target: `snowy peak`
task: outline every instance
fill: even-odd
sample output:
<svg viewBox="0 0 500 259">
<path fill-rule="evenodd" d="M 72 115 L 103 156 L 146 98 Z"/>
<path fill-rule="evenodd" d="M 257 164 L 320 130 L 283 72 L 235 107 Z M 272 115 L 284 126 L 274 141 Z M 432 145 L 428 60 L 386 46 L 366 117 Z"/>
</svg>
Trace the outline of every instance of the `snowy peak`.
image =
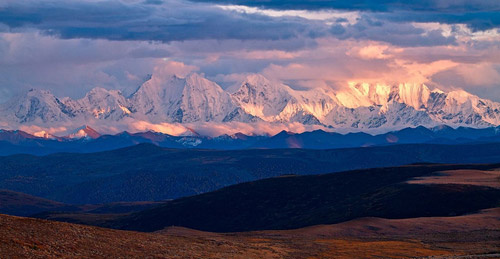
<svg viewBox="0 0 500 259">
<path fill-rule="evenodd" d="M 125 98 L 120 91 L 116 90 L 109 90 L 99 87 L 95 87 L 97 88 L 94 88 L 85 95 L 81 100 L 81 101 L 85 101 L 89 103 L 101 103 L 104 101 L 121 102 L 126 103 Z"/>
<path fill-rule="evenodd" d="M 154 76 L 140 87 L 136 93 L 131 98 L 130 103 L 138 113 L 146 116 L 154 122 L 172 122 L 183 123 L 199 121 L 222 121 L 226 116 L 230 112 L 236 108 L 233 103 L 228 93 L 223 90 L 220 86 L 196 73 L 192 73 L 185 78 L 181 78 L 175 75 L 170 77 L 165 80 Z"/>
<path fill-rule="evenodd" d="M 284 110 L 287 105 L 293 98 L 291 94 L 291 89 L 287 86 L 278 82 L 273 82 L 269 80 L 261 75 L 249 75 L 239 84 L 240 86 L 238 90 L 234 93 L 232 95 L 233 100 L 247 113 L 260 118 L 266 121 L 271 121 Z"/>
<path fill-rule="evenodd" d="M 74 139 L 83 139 L 81 138 L 88 139 L 96 139 L 100 137 L 102 135 L 92 128 L 86 125 L 75 130 L 74 132 L 67 136 L 67 138 Z"/>
<path fill-rule="evenodd" d="M 304 124 L 322 124 L 321 120 L 338 104 L 326 93 L 322 90 L 302 90 L 304 91 L 295 90 L 288 86 L 280 82 L 269 80 L 261 75 L 249 75 L 242 81 L 238 90 L 231 95 L 235 101 L 245 112 L 269 122 L 298 122 Z"/>
<path fill-rule="evenodd" d="M 183 90 L 182 102 L 180 106 L 181 116 L 178 122 L 190 122 L 203 121 L 207 122 L 211 121 L 220 122 L 231 112 L 236 108 L 231 99 L 230 95 L 226 92 L 217 84 L 194 73 L 186 77 L 185 82 L 185 86 Z"/>
<path fill-rule="evenodd" d="M 225 99 L 224 102 L 228 101 L 229 94 L 224 91 L 219 85 L 199 75 L 199 74 L 194 73 L 187 76 L 184 80 L 184 84 L 182 93 L 184 98 L 184 103 L 195 106 L 203 102 L 208 102 L 207 105 L 214 105 L 217 100 L 213 100 L 216 98 L 221 98 Z"/>
<path fill-rule="evenodd" d="M 412 108 L 416 111 L 423 111 L 430 120 L 426 118 L 427 124 L 422 121 L 416 120 L 410 125 L 417 125 L 432 126 L 428 123 L 446 124 L 460 126 L 474 125 L 480 127 L 499 125 L 500 121 L 500 104 L 487 100 L 483 100 L 476 96 L 462 90 L 451 91 L 447 93 L 438 89 L 430 90 L 425 84 L 416 84 L 404 83 L 396 86 L 382 85 L 374 85 L 364 84 L 350 85 L 348 90 L 338 93 L 337 97 L 344 106 L 352 108 L 375 106 L 382 106 L 380 111 L 384 113 L 391 109 L 389 104 L 401 104 Z"/>
<path fill-rule="evenodd" d="M 337 97 L 342 104 L 343 105 L 350 108 L 357 108 L 361 106 L 375 106 L 379 105 L 383 106 L 387 105 L 390 101 L 394 101 L 408 105 L 418 110 L 426 106 L 431 92 L 427 86 L 423 84 L 404 83 L 394 86 L 383 84 L 374 84 L 363 83 L 359 84 L 349 84 L 349 88 L 337 94 Z"/>
<path fill-rule="evenodd" d="M 262 75 L 256 74 L 246 75 L 246 78 L 239 83 L 240 86 L 238 92 L 241 90 L 245 91 L 250 90 L 257 93 L 262 93 L 267 94 L 267 98 L 268 97 L 279 95 L 289 95 L 293 90 L 288 86 L 280 82 L 276 81 L 272 81 L 268 79 Z M 259 97 L 266 97 L 264 94 Z"/>
<path fill-rule="evenodd" d="M 51 93 L 45 90 L 30 89 L 30 90 L 21 95 L 15 97 L 0 108 L 2 114 L 12 122 L 21 123 L 42 123 L 52 121 L 66 121 L 72 116 L 64 103 L 63 103 Z"/>
<path fill-rule="evenodd" d="M 77 125 L 96 125 L 102 123 L 120 130 L 130 129 L 129 125 L 135 122 L 147 122 L 152 124 L 171 123 L 180 123 L 196 129 L 196 123 L 221 123 L 232 122 L 251 123 L 256 122 L 269 123 L 271 127 L 278 127 L 282 124 L 309 125 L 332 128 L 344 131 L 384 131 L 421 126 L 432 127 L 443 124 L 451 126 L 484 127 L 500 125 L 500 104 L 480 98 L 462 90 L 446 92 L 437 89 L 433 90 L 423 84 L 404 83 L 392 85 L 382 84 L 352 83 L 340 90 L 316 88 L 301 90 L 296 90 L 284 83 L 268 79 L 260 74 L 250 74 L 235 86 L 236 90 L 230 93 L 221 88 L 218 84 L 205 78 L 201 74 L 193 73 L 183 77 L 172 75 L 153 75 L 146 81 L 129 97 L 123 96 L 121 92 L 97 87 L 88 92 L 83 98 L 76 100 L 69 98 L 59 99 L 46 90 L 30 90 L 6 103 L 0 107 L 0 125 L 7 125 L 7 128 L 16 129 L 23 125 L 31 125 L 42 126 L 39 133 L 41 137 L 52 138 L 42 127 L 70 127 Z M 74 137 L 94 137 L 100 135 L 85 127 L 73 133 Z"/>
<path fill-rule="evenodd" d="M 456 91 L 452 91 L 447 94 L 447 101 L 452 102 L 453 102 L 458 105 L 461 105 L 467 102 L 473 102 L 477 101 L 478 98 L 467 92 L 462 90 L 454 90 Z"/>
<path fill-rule="evenodd" d="M 82 99 L 78 100 L 77 104 L 79 110 L 86 110 L 86 113 L 91 115 L 93 118 L 98 119 L 109 118 L 114 120 L 118 120 L 122 118 L 131 114 L 130 107 L 128 100 L 124 97 L 120 91 L 114 90 L 106 90 L 106 89 L 97 87 L 93 89 L 85 95 Z"/>
<path fill-rule="evenodd" d="M 153 75 L 150 79 L 140 86 L 138 90 L 134 94 L 131 99 L 133 100 L 139 98 L 146 98 L 150 101 L 161 102 L 172 102 L 179 98 L 182 94 L 182 91 L 185 84 L 185 80 L 174 75 L 168 78 L 163 78 L 157 77 Z"/>
<path fill-rule="evenodd" d="M 198 90 L 212 92 L 210 91 L 220 92 L 224 92 L 224 90 L 217 84 L 216 83 L 209 80 L 196 73 L 190 73 L 184 80 L 187 87 Z"/>
<path fill-rule="evenodd" d="M 262 91 L 274 92 L 274 93 L 282 91 L 286 91 L 287 92 L 291 90 L 289 87 L 280 82 L 270 80 L 264 76 L 259 74 L 251 74 L 246 76 L 242 82 L 239 82 L 241 86 L 245 85 L 249 85 Z"/>
<path fill-rule="evenodd" d="M 129 99 L 130 104 L 132 108 L 131 110 L 136 113 L 137 116 L 144 120 L 148 120 L 154 123 L 169 121 L 175 121 L 175 112 L 179 107 L 181 101 L 183 88 L 185 84 L 185 80 L 176 76 L 172 76 L 167 78 L 163 78 L 153 75 L 151 78 L 141 85 L 138 89 Z"/>
</svg>

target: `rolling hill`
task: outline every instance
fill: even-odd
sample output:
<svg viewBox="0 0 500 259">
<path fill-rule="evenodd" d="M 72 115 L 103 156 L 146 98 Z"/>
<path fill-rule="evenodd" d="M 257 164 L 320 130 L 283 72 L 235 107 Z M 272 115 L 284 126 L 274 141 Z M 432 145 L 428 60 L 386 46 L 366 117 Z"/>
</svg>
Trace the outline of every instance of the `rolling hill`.
<svg viewBox="0 0 500 259">
<path fill-rule="evenodd" d="M 10 216 L 0 214 L 0 250 L 3 256 L 10 258 L 36 257 L 41 258 L 80 257 L 89 258 L 116 258 L 120 257 L 135 258 L 153 257 L 168 258 L 304 258 L 312 257 L 321 258 L 351 258 L 355 257 L 372 258 L 408 258 L 438 256 L 443 257 L 462 256 L 475 257 L 497 257 L 500 234 L 498 230 L 500 226 L 498 218 L 499 209 L 482 211 L 476 214 L 452 217 L 436 217 L 393 220 L 374 218 L 365 218 L 338 224 L 317 226 L 287 231 L 265 231 L 222 234 L 198 231 L 176 227 L 171 227 L 156 233 L 144 233 L 109 229 L 36 219 Z"/>
<path fill-rule="evenodd" d="M 160 230 L 168 226 L 181 226 L 205 231 L 222 232 L 248 231 L 278 229 L 291 229 L 323 224 L 333 224 L 364 217 L 399 218 L 407 218 L 462 215 L 484 209 L 500 206 L 500 183 L 494 186 L 454 182 L 439 182 L 435 184 L 422 184 L 407 182 L 419 177 L 427 177 L 435 175 L 449 174 L 454 175 L 455 170 L 488 170 L 500 168 L 499 164 L 492 165 L 417 165 L 352 171 L 339 173 L 304 176 L 289 176 L 266 179 L 232 186 L 208 193 L 169 201 L 162 205 L 111 220 L 103 225 L 107 227 L 141 231 L 153 231 Z M 499 171 L 492 171 L 487 181 L 496 183 L 500 175 Z M 468 180 L 474 182 L 473 177 Z"/>
<path fill-rule="evenodd" d="M 416 163 L 494 163 L 500 161 L 500 150 L 497 144 L 455 145 L 443 145 L 425 144 L 325 150 L 287 149 L 260 150 L 256 149 L 231 151 L 168 149 L 149 144 L 141 144 L 136 146 L 110 151 L 86 154 L 63 153 L 44 156 L 18 155 L 0 157 L 0 188 L 24 193 L 60 202 L 72 204 L 92 204 L 125 201 L 156 201 L 183 197 L 213 191 L 229 185 L 277 176 L 293 174 L 303 175 L 327 173 L 366 168 L 394 166 Z"/>
</svg>

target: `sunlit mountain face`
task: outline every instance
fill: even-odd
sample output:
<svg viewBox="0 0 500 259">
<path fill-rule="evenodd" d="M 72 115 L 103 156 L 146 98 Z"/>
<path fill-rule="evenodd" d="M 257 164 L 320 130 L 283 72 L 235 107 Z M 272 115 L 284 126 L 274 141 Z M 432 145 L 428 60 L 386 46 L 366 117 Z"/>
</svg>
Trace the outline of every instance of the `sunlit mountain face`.
<svg viewBox="0 0 500 259">
<path fill-rule="evenodd" d="M 406 128 L 447 126 L 454 127 L 487 128 L 500 126 L 500 2 L 487 0 L 461 1 L 316 1 L 212 1 L 208 0 L 110 1 L 7 1 L 0 4 L 0 128 L 8 130 L 22 130 L 39 137 L 78 136 L 154 131 L 174 135 L 199 134 L 209 136 L 241 133 L 249 135 L 273 135 L 283 130 L 299 133 L 318 129 L 331 132 L 363 132 L 379 134 Z"/>
</svg>

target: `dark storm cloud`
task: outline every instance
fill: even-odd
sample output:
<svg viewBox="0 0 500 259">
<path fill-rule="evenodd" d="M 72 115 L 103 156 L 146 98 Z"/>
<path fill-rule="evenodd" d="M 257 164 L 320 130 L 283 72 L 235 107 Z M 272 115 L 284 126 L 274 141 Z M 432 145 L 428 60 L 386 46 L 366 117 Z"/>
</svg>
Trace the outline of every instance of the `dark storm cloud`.
<svg viewBox="0 0 500 259">
<path fill-rule="evenodd" d="M 500 26 L 500 1 L 496 0 L 397 0 L 314 0 L 310 1 L 296 0 L 220 0 L 216 1 L 212 0 L 192 0 L 196 2 L 211 2 L 219 4 L 223 4 L 242 5 L 263 8 L 283 10 L 315 10 L 330 9 L 356 11 L 369 12 L 376 13 L 377 18 L 394 21 L 407 22 L 437 22 L 451 24 L 461 23 L 468 24 L 473 30 L 483 30 L 495 28 Z"/>
<path fill-rule="evenodd" d="M 144 4 L 159 5 L 163 4 L 163 0 L 147 0 L 143 2 Z"/>
<path fill-rule="evenodd" d="M 474 31 L 486 30 L 500 27 L 500 10 L 495 11 L 466 12 L 458 13 L 450 13 L 428 12 L 417 12 L 405 11 L 389 13 L 377 13 L 372 16 L 377 18 L 395 22 L 406 22 L 410 21 L 415 22 L 436 22 L 450 24 L 456 24 L 463 23 L 468 25 Z"/>
<path fill-rule="evenodd" d="M 283 18 L 275 18 L 263 15 L 232 12 L 204 4 L 196 4 L 180 1 L 165 1 L 149 0 L 145 2 L 133 3 L 127 3 L 119 1 L 93 2 L 37 1 L 12 1 L 5 4 L 0 4 L 0 22 L 8 26 L 13 31 L 28 27 L 32 27 L 63 38 L 99 38 L 113 40 L 139 40 L 168 42 L 173 41 L 208 39 L 251 39 L 274 40 L 294 38 L 300 35 L 311 35 L 320 36 L 326 27 L 304 19 L 291 17 Z"/>
<path fill-rule="evenodd" d="M 252 6 L 256 7 L 277 9 L 284 10 L 310 10 L 333 9 L 349 10 L 372 11 L 384 11 L 405 10 L 428 11 L 453 12 L 462 12 L 488 10 L 500 10 L 500 3 L 495 0 L 405 0 L 317 0 L 191 0 L 194 2 L 212 2 L 220 4 L 228 4 Z"/>
<path fill-rule="evenodd" d="M 374 20 L 369 17 L 362 17 L 356 24 L 343 26 L 339 24 L 337 24 L 331 27 L 330 32 L 339 39 L 345 39 L 350 38 L 368 40 L 372 40 L 390 43 L 394 45 L 406 47 L 423 46 L 429 46 L 452 45 L 456 44 L 456 40 L 453 36 L 445 37 L 440 30 L 425 31 L 424 29 L 414 27 L 413 25 L 408 23 L 400 24 L 384 21 Z"/>
<path fill-rule="evenodd" d="M 346 23 L 346 18 L 337 18 L 331 26 L 322 21 L 316 21 L 294 16 L 271 17 L 266 15 L 225 10 L 208 4 L 187 2 L 180 0 L 161 1 L 157 0 L 148 0 L 140 2 L 126 2 L 117 0 L 101 2 L 59 1 L 30 1 L 9 1 L 0 5 L 0 28 L 3 23 L 11 31 L 21 31 L 27 28 L 34 28 L 50 35 L 55 35 L 64 39 L 80 38 L 122 40 L 157 41 L 164 42 L 194 40 L 230 40 L 263 41 L 267 47 L 277 45 L 270 42 L 279 42 L 275 49 L 289 49 L 287 44 L 282 44 L 284 40 L 322 37 L 331 35 L 341 39 L 365 39 L 388 42 L 399 46 L 424 46 L 454 44 L 454 38 L 442 36 L 440 31 L 426 32 L 408 23 L 401 23 L 399 16 L 384 17 L 379 14 L 365 13 L 353 24 Z"/>
</svg>

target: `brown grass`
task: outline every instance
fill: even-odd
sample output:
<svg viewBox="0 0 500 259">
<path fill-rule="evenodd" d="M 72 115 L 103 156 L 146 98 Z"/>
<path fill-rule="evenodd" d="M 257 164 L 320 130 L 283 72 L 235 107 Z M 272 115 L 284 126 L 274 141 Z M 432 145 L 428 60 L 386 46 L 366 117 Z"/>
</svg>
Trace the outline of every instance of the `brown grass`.
<svg viewBox="0 0 500 259">
<path fill-rule="evenodd" d="M 485 186 L 495 188 L 500 188 L 500 171 L 496 170 L 492 171 L 468 170 L 452 170 L 440 172 L 436 175 L 423 177 L 418 177 L 412 180 L 408 181 L 408 183 L 415 184 L 455 184 L 468 185 Z"/>
<path fill-rule="evenodd" d="M 449 256 L 499 253 L 500 241 L 500 208 L 483 211 L 478 214 L 447 218 L 423 218 L 394 220 L 371 218 L 360 219 L 334 225 L 319 226 L 287 231 L 265 231 L 221 234 L 205 232 L 176 227 L 169 228 L 155 233 L 145 233 L 115 230 L 28 218 L 0 215 L 0 257 L 13 258 L 404 258 L 438 256 Z"/>
</svg>

